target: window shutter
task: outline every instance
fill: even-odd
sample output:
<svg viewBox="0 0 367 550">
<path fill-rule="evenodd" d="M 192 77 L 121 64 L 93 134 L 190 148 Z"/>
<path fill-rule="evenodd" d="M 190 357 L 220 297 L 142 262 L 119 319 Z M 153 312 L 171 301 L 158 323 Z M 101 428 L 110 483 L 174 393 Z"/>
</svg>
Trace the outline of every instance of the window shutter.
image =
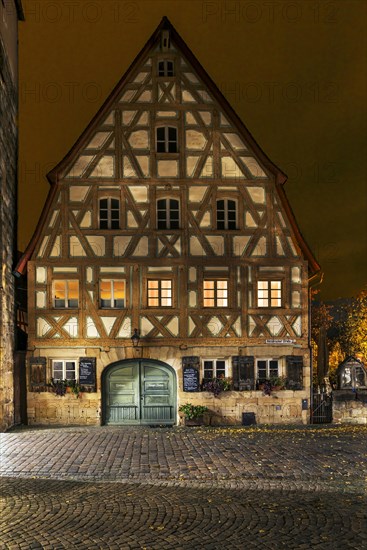
<svg viewBox="0 0 367 550">
<path fill-rule="evenodd" d="M 254 356 L 233 356 L 232 359 L 233 381 L 233 385 L 235 390 L 242 391 L 247 390 L 251 390 L 255 389 L 255 375 L 254 360 Z"/>
<path fill-rule="evenodd" d="M 296 390 L 303 390 L 303 357 L 297 356 L 286 356 L 287 376 L 287 389 Z"/>
<path fill-rule="evenodd" d="M 46 357 L 33 357 L 29 359 L 30 371 L 30 379 L 31 391 L 38 389 L 46 385 L 46 361 L 47 363 Z"/>
<path fill-rule="evenodd" d="M 200 391 L 199 377 L 200 369 L 200 358 L 197 356 L 186 356 L 182 358 L 183 385 L 183 392 L 196 392 Z"/>
</svg>

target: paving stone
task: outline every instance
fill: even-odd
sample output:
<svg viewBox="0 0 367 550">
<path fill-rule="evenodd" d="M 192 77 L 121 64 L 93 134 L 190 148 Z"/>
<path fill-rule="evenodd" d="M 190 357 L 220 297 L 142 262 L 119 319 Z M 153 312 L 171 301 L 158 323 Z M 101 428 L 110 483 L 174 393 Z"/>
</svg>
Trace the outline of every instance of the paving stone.
<svg viewBox="0 0 367 550">
<path fill-rule="evenodd" d="M 176 550 L 257 548 L 274 550 L 285 548 L 340 550 L 365 547 L 367 539 L 367 509 L 365 479 L 367 474 L 366 443 L 367 428 L 363 427 L 331 428 L 216 428 L 185 429 L 113 428 L 20 429 L 1 435 L 1 504 L 0 547 L 6 549 L 119 549 Z"/>
</svg>

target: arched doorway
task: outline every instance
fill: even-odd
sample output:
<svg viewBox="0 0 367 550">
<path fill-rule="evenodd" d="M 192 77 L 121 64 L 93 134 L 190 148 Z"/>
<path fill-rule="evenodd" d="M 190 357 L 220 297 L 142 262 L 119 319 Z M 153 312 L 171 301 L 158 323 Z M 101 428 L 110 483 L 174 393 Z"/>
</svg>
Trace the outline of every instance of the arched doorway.
<svg viewBox="0 0 367 550">
<path fill-rule="evenodd" d="M 135 360 L 124 360 L 113 364 L 106 368 L 102 376 L 103 406 L 103 423 L 109 425 L 149 425 L 156 424 L 173 425 L 176 421 L 176 375 L 172 367 L 162 362 L 153 360 L 139 359 Z"/>
</svg>

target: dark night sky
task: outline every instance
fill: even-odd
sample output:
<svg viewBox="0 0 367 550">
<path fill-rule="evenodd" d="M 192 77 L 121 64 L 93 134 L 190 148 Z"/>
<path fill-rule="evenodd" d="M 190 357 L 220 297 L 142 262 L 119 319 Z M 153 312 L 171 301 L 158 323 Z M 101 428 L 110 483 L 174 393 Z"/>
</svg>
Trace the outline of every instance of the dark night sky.
<svg viewBox="0 0 367 550">
<path fill-rule="evenodd" d="M 325 273 L 321 296 L 327 300 L 355 295 L 367 282 L 366 99 L 366 43 L 367 3 L 361 0 L 291 0 L 235 0 L 226 2 L 219 0 L 147 0 L 23 0 L 26 21 L 20 24 L 20 133 L 19 248 L 24 250 L 34 230 L 49 187 L 45 175 L 68 151 L 157 26 L 162 16 L 166 15 L 231 104 L 264 151 L 289 176 L 285 189 L 302 233 Z"/>
</svg>

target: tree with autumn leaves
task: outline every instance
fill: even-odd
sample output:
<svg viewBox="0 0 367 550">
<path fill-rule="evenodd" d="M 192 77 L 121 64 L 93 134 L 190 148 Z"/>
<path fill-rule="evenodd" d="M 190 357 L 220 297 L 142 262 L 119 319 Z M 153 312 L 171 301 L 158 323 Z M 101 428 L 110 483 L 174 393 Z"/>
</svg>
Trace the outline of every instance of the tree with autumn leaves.
<svg viewBox="0 0 367 550">
<path fill-rule="evenodd" d="M 327 304 L 316 299 L 318 291 L 312 291 L 311 322 L 311 343 L 313 355 L 314 386 L 321 385 L 327 370 L 332 384 L 336 384 L 336 370 L 339 364 L 347 357 L 353 355 L 360 359 L 367 365 L 367 289 L 363 289 L 356 297 L 337 305 Z M 325 354 L 325 348 L 327 349 L 326 365 L 324 368 L 321 353 Z"/>
</svg>

